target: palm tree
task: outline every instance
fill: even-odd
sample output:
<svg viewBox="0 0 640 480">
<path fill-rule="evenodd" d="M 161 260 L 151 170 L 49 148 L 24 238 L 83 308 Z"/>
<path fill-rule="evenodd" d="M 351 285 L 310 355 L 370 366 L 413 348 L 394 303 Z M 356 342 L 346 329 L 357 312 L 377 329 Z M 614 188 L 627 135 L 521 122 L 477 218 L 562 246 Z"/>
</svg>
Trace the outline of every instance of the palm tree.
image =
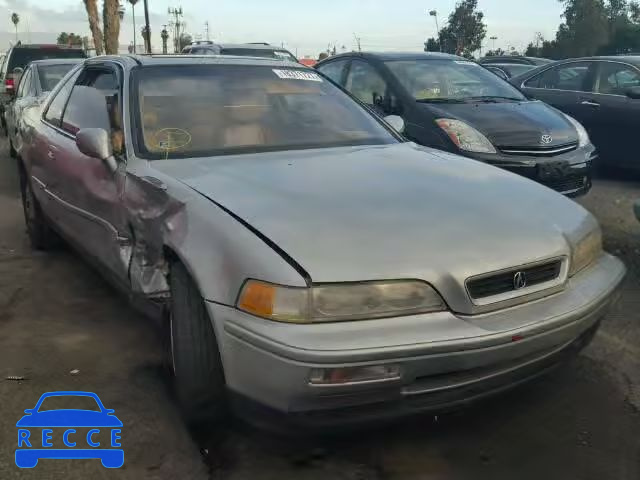
<svg viewBox="0 0 640 480">
<path fill-rule="evenodd" d="M 137 53 L 136 50 L 136 37 L 137 33 L 136 31 L 135 12 L 135 6 L 138 2 L 140 0 L 128 0 L 132 7 L 133 27 L 133 53 Z"/>
<path fill-rule="evenodd" d="M 18 40 L 18 26 L 20 19 L 20 18 L 19 14 L 14 12 L 11 16 L 11 20 L 14 25 L 16 38 L 16 43 Z"/>
<path fill-rule="evenodd" d="M 91 29 L 94 44 L 96 55 L 102 55 L 103 51 L 103 34 L 100 27 L 100 23 L 98 13 L 97 0 L 83 0 L 87 12 L 89 25 L 90 31 Z"/>
<path fill-rule="evenodd" d="M 120 5 L 119 0 L 104 0 L 103 5 L 104 44 L 105 48 L 105 53 L 109 55 L 114 55 L 118 54 L 119 44 L 120 20 Z"/>
</svg>

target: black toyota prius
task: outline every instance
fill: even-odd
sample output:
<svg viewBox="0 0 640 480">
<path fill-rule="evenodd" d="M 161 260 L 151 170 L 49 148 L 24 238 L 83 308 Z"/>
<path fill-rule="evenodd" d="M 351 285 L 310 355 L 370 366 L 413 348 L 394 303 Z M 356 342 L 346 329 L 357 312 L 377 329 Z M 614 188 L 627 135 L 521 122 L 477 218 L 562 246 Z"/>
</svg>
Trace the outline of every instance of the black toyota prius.
<svg viewBox="0 0 640 480">
<path fill-rule="evenodd" d="M 516 88 L 479 65 L 457 56 L 437 53 L 374 53 L 354 52 L 331 57 L 316 66 L 317 70 L 352 94 L 362 102 L 400 128 L 408 139 L 423 145 L 463 155 L 510 170 L 537 181 L 566 195 L 575 196 L 585 194 L 591 187 L 592 164 L 596 157 L 596 151 L 582 125 L 571 117 L 542 102 L 529 100 Z"/>
</svg>

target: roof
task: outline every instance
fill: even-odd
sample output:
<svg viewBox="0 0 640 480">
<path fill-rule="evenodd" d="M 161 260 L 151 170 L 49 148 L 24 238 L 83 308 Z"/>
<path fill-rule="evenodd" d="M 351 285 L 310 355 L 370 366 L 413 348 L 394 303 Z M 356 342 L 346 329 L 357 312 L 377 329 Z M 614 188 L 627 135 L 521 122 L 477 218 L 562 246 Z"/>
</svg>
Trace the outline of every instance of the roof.
<svg viewBox="0 0 640 480">
<path fill-rule="evenodd" d="M 83 50 L 83 46 L 71 46 L 60 44 L 26 44 L 20 43 L 12 46 L 10 49 L 14 49 L 29 48 L 29 49 L 40 48 L 65 49 L 63 50 Z"/>
<path fill-rule="evenodd" d="M 366 58 L 376 59 L 382 61 L 405 60 L 468 60 L 459 56 L 444 53 L 434 52 L 350 52 L 329 57 L 322 62 L 342 57 L 348 57 L 359 56 Z"/>
<path fill-rule="evenodd" d="M 132 63 L 145 66 L 197 65 L 242 65 L 265 66 L 299 68 L 306 68 L 296 62 L 285 60 L 257 57 L 221 55 L 195 55 L 191 54 L 185 55 L 130 55 L 92 57 L 88 62 L 110 60 L 127 60 Z"/>
<path fill-rule="evenodd" d="M 55 58 L 51 59 L 47 59 L 37 60 L 30 62 L 31 64 L 38 65 L 48 65 L 77 64 L 87 59 L 84 58 Z"/>
<path fill-rule="evenodd" d="M 619 62 L 621 61 L 632 64 L 636 66 L 640 67 L 640 55 L 613 55 L 609 56 L 598 56 L 578 58 L 569 60 L 607 60 L 615 62 Z"/>
</svg>

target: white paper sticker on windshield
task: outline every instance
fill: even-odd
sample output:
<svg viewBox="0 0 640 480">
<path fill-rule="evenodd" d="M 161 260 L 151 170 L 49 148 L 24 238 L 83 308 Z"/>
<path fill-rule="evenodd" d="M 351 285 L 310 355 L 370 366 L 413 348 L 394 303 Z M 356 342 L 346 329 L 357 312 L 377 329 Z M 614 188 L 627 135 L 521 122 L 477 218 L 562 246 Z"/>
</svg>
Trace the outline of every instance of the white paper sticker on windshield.
<svg viewBox="0 0 640 480">
<path fill-rule="evenodd" d="M 477 66 L 478 64 L 474 62 L 468 61 L 453 61 L 457 64 L 466 65 L 472 65 Z"/>
<path fill-rule="evenodd" d="M 315 73 L 311 72 L 307 72 L 296 70 L 289 70 L 273 69 L 273 72 L 281 79 L 310 81 L 321 82 L 323 81 L 319 75 Z"/>
</svg>

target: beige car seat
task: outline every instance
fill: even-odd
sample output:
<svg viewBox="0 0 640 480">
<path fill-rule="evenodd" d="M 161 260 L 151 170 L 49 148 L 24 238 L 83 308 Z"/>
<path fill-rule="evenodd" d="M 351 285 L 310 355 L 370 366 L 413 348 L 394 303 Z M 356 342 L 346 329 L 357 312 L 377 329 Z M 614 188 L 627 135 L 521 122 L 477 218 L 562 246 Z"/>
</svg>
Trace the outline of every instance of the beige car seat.
<svg viewBox="0 0 640 480">
<path fill-rule="evenodd" d="M 236 92 L 232 97 L 232 100 L 225 107 L 225 119 L 228 126 L 226 127 L 222 138 L 224 147 L 260 146 L 267 143 L 267 131 L 264 124 L 264 118 L 269 109 L 266 93 L 262 90 L 257 90 L 249 91 L 245 90 Z"/>
</svg>

